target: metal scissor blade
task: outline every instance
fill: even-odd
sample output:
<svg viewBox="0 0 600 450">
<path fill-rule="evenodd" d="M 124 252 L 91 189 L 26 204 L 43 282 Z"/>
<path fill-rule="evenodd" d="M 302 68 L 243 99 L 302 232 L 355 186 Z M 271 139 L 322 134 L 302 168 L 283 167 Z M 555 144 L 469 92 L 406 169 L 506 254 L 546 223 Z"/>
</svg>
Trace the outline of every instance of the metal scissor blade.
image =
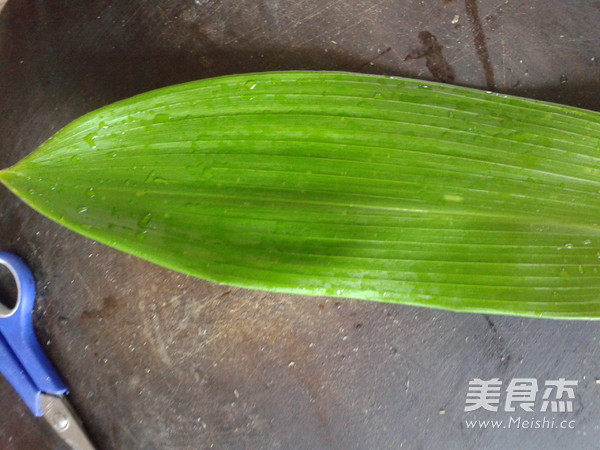
<svg viewBox="0 0 600 450">
<path fill-rule="evenodd" d="M 40 400 L 44 418 L 67 444 L 75 450 L 95 450 L 95 448 L 87 436 L 82 426 L 81 422 L 67 401 L 64 397 L 47 394 L 40 394 Z"/>
</svg>

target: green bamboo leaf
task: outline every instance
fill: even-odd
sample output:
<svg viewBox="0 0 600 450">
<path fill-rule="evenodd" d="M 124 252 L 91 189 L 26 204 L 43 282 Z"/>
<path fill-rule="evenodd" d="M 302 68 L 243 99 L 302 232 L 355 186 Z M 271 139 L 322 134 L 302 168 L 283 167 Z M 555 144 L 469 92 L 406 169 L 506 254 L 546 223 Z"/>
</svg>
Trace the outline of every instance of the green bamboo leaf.
<svg viewBox="0 0 600 450">
<path fill-rule="evenodd" d="M 278 292 L 349 297 L 467 311 L 558 318 L 598 318 L 600 314 L 600 114 L 575 108 L 452 86 L 398 78 L 322 72 L 283 72 L 232 76 L 199 81 L 156 90 L 97 110 L 71 123 L 14 167 L 0 172 L 2 182 L 29 205 L 60 224 L 103 243 L 173 269 L 221 283 Z"/>
</svg>

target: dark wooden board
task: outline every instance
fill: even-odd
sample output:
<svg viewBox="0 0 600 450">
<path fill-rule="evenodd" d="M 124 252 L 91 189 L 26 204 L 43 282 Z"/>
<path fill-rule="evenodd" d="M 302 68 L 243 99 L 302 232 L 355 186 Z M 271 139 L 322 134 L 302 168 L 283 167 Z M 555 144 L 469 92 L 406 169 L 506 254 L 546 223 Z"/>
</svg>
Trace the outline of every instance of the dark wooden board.
<svg viewBox="0 0 600 450">
<path fill-rule="evenodd" d="M 70 397 L 100 449 L 226 448 L 411 449 L 599 448 L 600 372 L 599 324 L 463 314 L 396 305 L 270 294 L 221 286 L 168 271 L 83 238 L 47 220 L 1 188 L 0 193 L 0 248 L 21 254 L 33 268 L 40 292 L 35 315 L 36 329 L 44 346 L 73 391 Z M 457 0 L 453 1 L 249 0 L 79 1 L 9 0 L 0 17 L 0 168 L 16 162 L 71 120 L 102 105 L 154 88 L 195 79 L 242 72 L 297 69 L 341 70 L 434 79 L 600 110 L 600 2 L 579 0 Z M 475 418 L 508 419 L 509 413 L 465 413 L 464 408 L 469 380 L 476 379 L 530 377 L 543 381 L 562 377 L 579 380 L 573 412 L 563 417 L 576 420 L 575 430 L 467 430 L 465 420 Z M 0 447 L 4 449 L 54 449 L 61 445 L 44 422 L 31 416 L 8 384 L 0 380 Z"/>
</svg>

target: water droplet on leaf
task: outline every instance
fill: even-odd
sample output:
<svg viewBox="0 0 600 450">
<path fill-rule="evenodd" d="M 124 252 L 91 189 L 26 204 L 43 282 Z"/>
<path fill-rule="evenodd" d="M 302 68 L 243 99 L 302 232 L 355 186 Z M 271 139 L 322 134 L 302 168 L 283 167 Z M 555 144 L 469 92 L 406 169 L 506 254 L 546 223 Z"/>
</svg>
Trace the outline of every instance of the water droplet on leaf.
<svg viewBox="0 0 600 450">
<path fill-rule="evenodd" d="M 138 223 L 138 226 L 142 228 L 147 228 L 152 218 L 152 214 L 151 213 L 147 213 L 142 217 Z"/>
<path fill-rule="evenodd" d="M 98 135 L 97 133 L 90 133 L 83 138 L 85 142 L 89 144 L 91 148 L 95 149 L 97 146 L 95 140 L 97 139 Z"/>
</svg>

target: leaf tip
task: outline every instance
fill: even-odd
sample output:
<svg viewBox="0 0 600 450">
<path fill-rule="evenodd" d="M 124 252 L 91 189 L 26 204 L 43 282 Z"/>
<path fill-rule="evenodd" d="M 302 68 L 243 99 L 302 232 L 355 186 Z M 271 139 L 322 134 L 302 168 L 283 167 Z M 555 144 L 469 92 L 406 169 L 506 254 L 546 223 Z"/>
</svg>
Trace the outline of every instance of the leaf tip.
<svg viewBox="0 0 600 450">
<path fill-rule="evenodd" d="M 11 172 L 10 168 L 8 168 L 0 170 L 0 184 L 1 184 L 10 189 L 9 182 L 10 176 L 12 172 Z"/>
</svg>

